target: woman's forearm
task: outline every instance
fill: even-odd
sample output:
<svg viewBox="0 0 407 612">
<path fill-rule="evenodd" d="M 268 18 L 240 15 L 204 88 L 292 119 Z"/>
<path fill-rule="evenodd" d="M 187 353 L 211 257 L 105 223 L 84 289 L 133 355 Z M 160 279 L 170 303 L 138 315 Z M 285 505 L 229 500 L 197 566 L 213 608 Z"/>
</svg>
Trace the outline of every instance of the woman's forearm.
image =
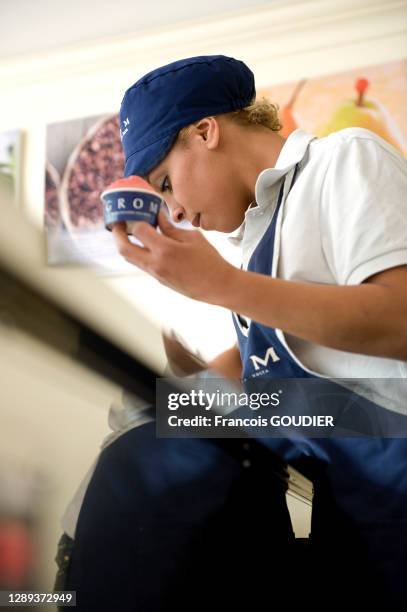
<svg viewBox="0 0 407 612">
<path fill-rule="evenodd" d="M 239 349 L 237 345 L 225 351 L 208 363 L 208 368 L 217 372 L 226 378 L 237 379 L 241 379 L 242 370 L 242 366 Z"/>
<path fill-rule="evenodd" d="M 260 274 L 234 269 L 228 281 L 227 291 L 223 292 L 218 304 L 265 325 L 279 329 L 310 342 L 345 351 L 392 358 L 407 360 L 407 284 L 406 269 L 403 270 L 405 285 L 395 286 L 383 284 L 366 283 L 359 285 L 341 286 L 294 282 L 273 278 Z"/>
</svg>

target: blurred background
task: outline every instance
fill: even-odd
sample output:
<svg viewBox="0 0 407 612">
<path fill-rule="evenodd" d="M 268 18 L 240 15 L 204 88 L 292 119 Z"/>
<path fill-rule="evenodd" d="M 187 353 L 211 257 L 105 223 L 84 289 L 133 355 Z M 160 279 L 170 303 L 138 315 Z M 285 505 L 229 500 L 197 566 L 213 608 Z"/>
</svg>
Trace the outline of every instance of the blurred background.
<svg viewBox="0 0 407 612">
<path fill-rule="evenodd" d="M 71 301 L 67 287 L 82 287 L 75 308 L 91 303 L 91 292 L 84 271 L 92 277 L 96 291 L 112 297 L 98 303 L 105 327 L 116 334 L 112 311 L 121 302 L 127 306 L 120 330 L 142 348 L 149 338 L 137 324 L 141 312 L 156 328 L 173 329 L 191 347 L 208 360 L 234 343 L 234 331 L 229 312 L 178 295 L 118 258 L 104 229 L 98 200 L 101 187 L 121 175 L 122 160 L 116 125 L 118 109 L 125 89 L 150 69 L 183 57 L 207 54 L 225 54 L 244 60 L 255 73 L 258 93 L 279 104 L 285 137 L 298 127 L 322 136 L 352 124 L 374 130 L 407 155 L 407 1 L 397 0 L 281 0 L 258 2 L 250 0 L 207 0 L 203 3 L 129 0 L 9 1 L 0 0 L 0 201 L 32 224 L 45 246 L 32 251 L 31 262 L 47 286 L 59 287 L 63 301 Z M 55 572 L 54 555 L 60 531 L 59 519 L 84 474 L 95 459 L 103 438 L 108 434 L 107 411 L 120 395 L 120 387 L 103 377 L 94 374 L 18 330 L 11 333 L 9 322 L 0 309 L 0 588 L 52 588 Z M 301 485 L 291 492 L 289 502 L 298 537 L 308 535 L 311 492 Z M 239 253 L 223 236 L 212 233 L 207 236 L 231 262 L 239 266 Z M 157 340 L 154 364 L 163 371 L 167 362 Z M 99 163 L 102 155 L 112 160 L 108 167 Z M 1 241 L 10 230 L 3 223 Z"/>
</svg>

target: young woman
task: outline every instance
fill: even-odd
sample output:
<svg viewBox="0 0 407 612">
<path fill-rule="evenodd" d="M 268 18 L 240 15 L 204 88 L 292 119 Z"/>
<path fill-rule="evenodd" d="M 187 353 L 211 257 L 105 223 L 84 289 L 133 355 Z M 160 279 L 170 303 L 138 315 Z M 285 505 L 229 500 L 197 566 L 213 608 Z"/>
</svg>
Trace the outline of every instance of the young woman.
<svg viewBox="0 0 407 612">
<path fill-rule="evenodd" d="M 134 233 L 145 248 L 132 244 L 120 224 L 113 231 L 121 255 L 168 286 L 192 298 L 231 310 L 239 343 L 210 364 L 223 374 L 246 379 L 262 376 L 277 378 L 365 379 L 357 388 L 388 414 L 399 416 L 401 425 L 407 410 L 407 397 L 401 386 L 382 383 L 407 377 L 407 164 L 394 148 L 370 131 L 349 127 L 320 140 L 299 129 L 283 140 L 276 107 L 265 100 L 256 102 L 254 76 L 244 63 L 225 56 L 205 56 L 184 59 L 151 71 L 126 91 L 121 107 L 122 141 L 126 159 L 125 175 L 143 175 L 164 198 L 174 221 L 187 219 L 198 228 L 234 233 L 242 248 L 242 269 L 237 269 L 224 260 L 199 231 L 186 231 L 172 226 L 163 211 L 159 215 L 160 234 L 146 223 L 137 223 Z M 405 439 L 385 438 L 310 441 L 306 450 L 279 451 L 285 459 L 312 457 L 323 466 L 324 477 L 319 479 L 323 512 L 313 512 L 324 525 L 319 542 L 327 538 L 327 511 L 334 506 L 346 519 L 347 546 L 352 540 L 372 565 L 369 571 L 394 598 L 406 596 L 400 569 L 406 561 L 398 535 L 406 530 L 407 475 L 407 444 Z M 341 527 L 331 526 L 332 534 Z"/>
</svg>

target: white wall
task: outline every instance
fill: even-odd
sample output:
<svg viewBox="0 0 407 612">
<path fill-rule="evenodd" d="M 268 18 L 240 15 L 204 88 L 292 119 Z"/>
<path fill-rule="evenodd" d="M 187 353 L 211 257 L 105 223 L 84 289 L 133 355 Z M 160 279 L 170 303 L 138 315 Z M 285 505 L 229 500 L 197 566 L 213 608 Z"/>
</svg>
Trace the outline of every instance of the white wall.
<svg viewBox="0 0 407 612">
<path fill-rule="evenodd" d="M 45 128 L 47 123 L 118 110 L 124 90 L 147 70 L 180 57 L 202 54 L 223 53 L 243 59 L 254 71 L 259 87 L 403 58 L 407 56 L 407 6 L 405 2 L 390 0 L 279 1 L 269 7 L 223 19 L 211 19 L 142 35 L 117 37 L 110 41 L 57 50 L 50 54 L 41 54 L 9 59 L 0 64 L 1 99 L 0 130 L 19 128 L 25 131 L 22 209 L 33 222 L 41 226 L 42 218 L 45 148 Z M 167 327 L 174 326 L 208 358 L 232 342 L 233 334 L 229 314 L 220 309 L 196 303 L 174 294 L 142 274 L 105 280 L 108 285 L 132 303 L 140 304 Z M 53 523 L 97 449 L 101 434 L 106 430 L 106 405 L 89 404 L 58 395 L 57 419 L 63 430 L 54 423 L 48 434 L 54 436 L 53 444 L 46 447 L 49 454 L 48 469 L 53 479 L 67 478 L 67 482 L 50 507 L 46 522 Z M 8 377 L 9 385 L 2 390 L 2 404 L 14 407 L 0 417 L 8 426 L 0 428 L 0 447 L 4 438 L 18 437 L 20 449 L 29 443 L 31 460 L 42 463 L 44 459 L 43 437 L 33 437 L 28 429 L 20 428 L 18 423 L 26 419 L 48 422 L 55 401 L 49 394 L 34 416 L 28 398 L 15 394 L 10 372 L 2 372 L 1 378 Z M 78 435 L 78 419 L 82 419 L 81 444 L 70 444 Z M 55 528 L 52 537 L 47 539 L 51 556 L 54 545 Z M 57 269 L 52 273 L 62 278 L 65 270 Z M 65 473 L 68 462 L 70 466 L 69 476 Z"/>
<path fill-rule="evenodd" d="M 203 20 L 223 18 L 232 11 L 247 10 L 255 11 L 259 6 L 279 2 L 279 0 L 207 0 L 203 3 L 193 2 L 189 0 L 156 0 L 149 2 L 142 0 L 71 0 L 34 0 L 15 0 L 11 3 L 7 0 L 0 0 L 0 58 L 11 57 L 19 54 L 36 52 L 51 51 L 62 46 L 87 44 L 91 41 L 101 41 L 119 36 L 143 34 L 147 30 L 179 26 L 180 22 L 184 24 L 193 20 Z"/>
</svg>

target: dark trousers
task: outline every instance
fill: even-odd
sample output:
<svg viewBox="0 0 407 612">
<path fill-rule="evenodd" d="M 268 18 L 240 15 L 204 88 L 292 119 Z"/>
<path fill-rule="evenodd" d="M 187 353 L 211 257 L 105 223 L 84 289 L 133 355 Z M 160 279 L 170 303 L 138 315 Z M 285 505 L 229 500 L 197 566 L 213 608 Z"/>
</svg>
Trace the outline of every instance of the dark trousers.
<svg viewBox="0 0 407 612">
<path fill-rule="evenodd" d="M 102 452 L 82 505 L 74 542 L 66 535 L 62 536 L 57 556 L 58 570 L 55 590 L 77 590 L 77 611 L 161 612 L 175 609 L 179 612 L 243 608 L 261 611 L 274 605 L 302 605 L 307 602 L 317 609 L 331 605 L 360 605 L 394 610 L 405 609 L 406 602 L 386 587 L 366 544 L 380 536 L 373 531 L 364 539 L 354 521 L 339 509 L 320 464 L 314 460 L 300 461 L 294 466 L 314 481 L 314 494 L 311 533 L 309 542 L 295 541 L 285 498 L 287 484 L 284 464 L 267 448 L 243 440 L 175 439 L 156 439 L 154 422 L 127 432 Z M 385 552 L 383 563 L 395 554 L 384 541 L 381 546 Z"/>
<path fill-rule="evenodd" d="M 287 484 L 285 466 L 269 450 L 242 440 L 176 439 L 156 439 L 154 422 L 127 432 L 102 452 L 84 499 L 77 526 L 74 544 L 67 536 L 63 536 L 59 553 L 58 587 L 77 591 L 77 611 L 156 612 L 175 609 L 179 612 L 242 607 L 261 610 L 271 602 L 282 603 L 298 594 L 298 583 L 293 590 L 293 576 L 298 574 L 295 540 L 285 498 Z"/>
<path fill-rule="evenodd" d="M 296 462 L 294 466 L 312 480 L 314 489 L 311 528 L 309 539 L 304 558 L 306 562 L 302 567 L 301 576 L 309 601 L 319 609 L 332 606 L 342 610 L 350 607 L 390 610 L 394 612 L 407 609 L 407 603 L 404 590 L 387 581 L 383 566 L 392 564 L 395 568 L 400 556 L 394 548 L 394 536 L 397 532 L 398 522 L 389 522 L 389 539 L 381 525 L 373 523 L 367 525 L 367 529 L 361 528 L 359 519 L 364 517 L 350 515 L 336 502 L 337 492 L 333 491 L 324 465 L 311 457 Z M 382 559 L 377 562 L 377 539 L 381 540 Z M 361 481 L 358 495 L 363 497 L 367 489 Z M 404 563 L 400 560 L 398 572 L 403 571 Z M 399 533 L 401 547 L 404 540 L 404 533 Z"/>
</svg>

